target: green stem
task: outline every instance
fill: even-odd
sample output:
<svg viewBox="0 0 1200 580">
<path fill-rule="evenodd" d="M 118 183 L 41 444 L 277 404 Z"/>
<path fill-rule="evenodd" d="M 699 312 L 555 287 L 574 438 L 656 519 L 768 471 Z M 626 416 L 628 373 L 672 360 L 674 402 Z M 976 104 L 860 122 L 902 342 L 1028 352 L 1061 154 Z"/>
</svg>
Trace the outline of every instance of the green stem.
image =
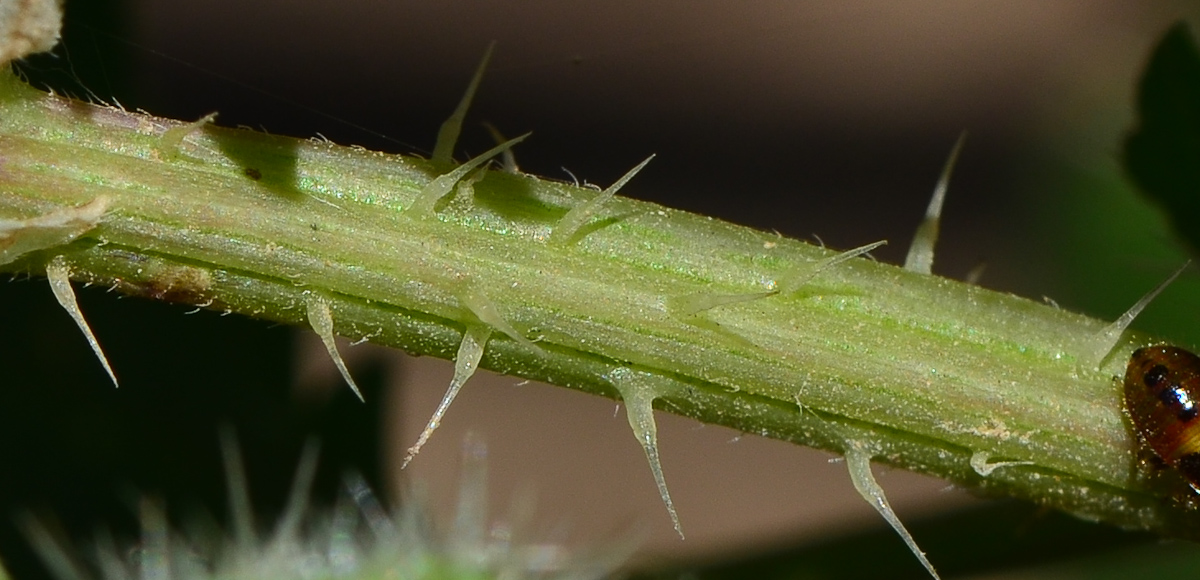
<svg viewBox="0 0 1200 580">
<path fill-rule="evenodd" d="M 541 347 L 494 332 L 481 362 L 483 367 L 615 398 L 614 370 L 633 368 L 662 409 L 761 435 L 840 452 L 853 445 L 885 463 L 946 478 L 962 486 L 1029 499 L 1114 524 L 1200 538 L 1197 520 L 1176 498 L 1182 481 L 1148 481 L 1123 412 L 1118 376 L 1139 337 L 1129 336 L 1099 371 L 1087 362 L 1106 323 L 1027 300 L 857 257 L 823 270 L 794 292 L 773 293 L 774 284 L 835 255 L 821 247 L 618 196 L 566 243 L 550 243 L 552 230 L 568 211 L 596 196 L 596 192 L 525 175 L 490 172 L 461 184 L 421 218 L 407 211 L 440 171 L 425 160 L 213 126 L 198 128 L 174 146 L 163 132 L 186 124 L 45 95 L 5 74 L 0 84 L 0 218 L 26 218 L 108 197 L 108 209 L 99 225 L 71 243 L 27 255 L 4 269 L 40 273 L 55 256 L 64 255 L 76 280 L 110 286 L 123 293 L 204 306 L 294 324 L 306 324 L 306 293 L 316 293 L 329 303 L 337 333 L 426 355 L 453 358 L 466 326 L 480 322 L 465 303 L 485 297 L 515 330 Z M 759 292 L 761 299 L 724 305 L 690 316 L 668 306 L 695 294 L 729 295 Z M 1030 463 L 998 468 L 985 477 L 971 467 L 971 458 Z"/>
</svg>

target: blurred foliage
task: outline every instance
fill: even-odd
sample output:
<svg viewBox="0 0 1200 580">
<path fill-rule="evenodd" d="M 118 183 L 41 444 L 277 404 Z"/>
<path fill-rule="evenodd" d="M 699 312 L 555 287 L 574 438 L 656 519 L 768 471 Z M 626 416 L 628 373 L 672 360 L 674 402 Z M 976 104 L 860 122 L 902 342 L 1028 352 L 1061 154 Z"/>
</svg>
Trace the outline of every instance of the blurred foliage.
<svg viewBox="0 0 1200 580">
<path fill-rule="evenodd" d="M 1103 143 L 1095 140 L 1096 135 L 1054 135 L 1052 148 L 1034 151 L 1039 169 L 1025 192 L 1024 205 L 1029 208 L 1034 231 L 1013 241 L 1028 258 L 1033 278 L 1054 283 L 1039 290 L 1065 307 L 1107 320 L 1116 317 L 1188 259 L 1188 248 L 1200 248 L 1192 239 L 1200 219 L 1200 93 L 1200 67 L 1195 44 L 1184 22 L 1170 27 L 1149 56 L 1138 91 L 1137 125 L 1129 128 L 1123 159 L 1113 154 L 1115 135 L 1104 135 Z M 1200 309 L 1195 308 L 1200 282 L 1194 268 L 1176 281 L 1139 316 L 1133 327 L 1182 345 L 1200 348 Z"/>
<path fill-rule="evenodd" d="M 1138 90 L 1139 125 L 1125 142 L 1124 159 L 1127 170 L 1144 194 L 1164 209 L 1177 235 L 1189 245 L 1193 254 L 1200 248 L 1200 52 L 1186 23 L 1180 22 L 1171 28 L 1156 47 L 1147 65 Z"/>
<path fill-rule="evenodd" d="M 1163 543 L 1151 535 L 1127 532 L 1019 502 L 1004 500 L 906 524 L 910 531 L 944 578 L 987 575 L 1023 577 L 1048 569 L 1064 575 L 1073 573 L 1088 577 L 1099 570 L 1092 563 L 1096 554 L 1133 554 Z M 664 568 L 634 577 L 640 580 L 687 578 L 695 580 L 857 578 L 921 579 L 929 576 L 890 528 L 881 528 L 738 557 L 724 561 Z M 1172 558 L 1158 567 L 1145 567 L 1143 576 L 1161 578 L 1178 577 L 1181 561 L 1193 571 L 1200 560 L 1200 546 L 1182 542 L 1170 542 Z"/>
</svg>

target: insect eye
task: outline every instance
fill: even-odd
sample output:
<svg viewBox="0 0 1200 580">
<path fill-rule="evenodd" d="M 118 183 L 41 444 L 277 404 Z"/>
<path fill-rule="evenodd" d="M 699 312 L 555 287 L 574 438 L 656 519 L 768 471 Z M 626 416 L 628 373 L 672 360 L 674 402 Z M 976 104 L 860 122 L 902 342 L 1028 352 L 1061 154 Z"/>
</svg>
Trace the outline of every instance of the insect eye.
<svg viewBox="0 0 1200 580">
<path fill-rule="evenodd" d="M 1163 365 L 1159 364 L 1148 370 L 1143 376 L 1143 381 L 1146 386 L 1152 389 L 1156 388 L 1167 379 L 1168 369 Z"/>
</svg>

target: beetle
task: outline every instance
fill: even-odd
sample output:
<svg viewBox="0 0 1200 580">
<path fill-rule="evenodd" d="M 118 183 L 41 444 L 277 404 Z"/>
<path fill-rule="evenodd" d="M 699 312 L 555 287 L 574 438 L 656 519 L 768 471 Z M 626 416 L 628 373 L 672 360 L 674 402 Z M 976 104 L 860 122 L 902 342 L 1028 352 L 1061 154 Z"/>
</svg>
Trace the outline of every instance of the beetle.
<svg viewBox="0 0 1200 580">
<path fill-rule="evenodd" d="M 1178 470 L 1189 482 L 1194 490 L 1200 493 L 1200 356 L 1180 347 L 1168 345 L 1156 345 L 1137 349 L 1130 358 L 1124 380 L 1124 400 L 1127 411 L 1139 438 L 1147 445 L 1167 464 Z"/>
</svg>

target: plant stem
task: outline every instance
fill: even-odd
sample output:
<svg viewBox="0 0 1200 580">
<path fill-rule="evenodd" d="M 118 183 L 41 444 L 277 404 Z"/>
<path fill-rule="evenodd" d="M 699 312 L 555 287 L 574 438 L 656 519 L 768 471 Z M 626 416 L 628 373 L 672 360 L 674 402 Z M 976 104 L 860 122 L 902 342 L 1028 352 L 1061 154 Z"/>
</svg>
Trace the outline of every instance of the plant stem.
<svg viewBox="0 0 1200 580">
<path fill-rule="evenodd" d="M 186 124 L 38 93 L 6 73 L 0 82 L 0 218 L 28 218 L 107 197 L 109 206 L 100 224 L 71 243 L 26 255 L 3 269 L 40 274 L 53 258 L 64 255 L 75 280 L 110 286 L 119 292 L 305 325 L 307 295 L 314 292 L 329 303 L 337 333 L 422 354 L 452 359 L 467 324 L 479 324 L 466 298 L 484 296 L 510 325 L 540 348 L 497 331 L 486 345 L 481 367 L 615 398 L 614 370 L 633 368 L 662 409 L 740 430 L 838 452 L 853 445 L 885 463 L 938 476 L 989 493 L 1012 495 L 1114 524 L 1200 538 L 1200 521 L 1178 500 L 1179 478 L 1149 478 L 1123 414 L 1119 376 L 1132 349 L 1148 339 L 1130 335 L 1099 370 L 1087 362 L 1106 323 L 1009 295 L 856 257 L 822 271 L 793 292 L 774 293 L 775 284 L 836 254 L 823 248 L 636 200 L 614 197 L 566 243 L 549 243 L 554 225 L 597 192 L 528 176 L 489 171 L 461 183 L 424 218 L 406 212 L 442 170 L 423 160 L 209 125 L 187 132 Z M 674 301 L 694 295 L 755 294 L 762 299 L 722 305 L 692 316 L 672 309 Z M 981 475 L 971 467 L 971 458 L 1022 462 Z"/>
</svg>

